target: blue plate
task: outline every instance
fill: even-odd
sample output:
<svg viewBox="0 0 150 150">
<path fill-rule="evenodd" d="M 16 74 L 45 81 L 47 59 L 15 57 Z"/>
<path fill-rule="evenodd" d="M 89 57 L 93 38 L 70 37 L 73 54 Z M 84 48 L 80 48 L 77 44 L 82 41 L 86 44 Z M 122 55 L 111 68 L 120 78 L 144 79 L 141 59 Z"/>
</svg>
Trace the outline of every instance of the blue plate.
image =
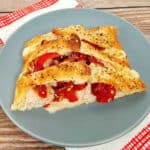
<svg viewBox="0 0 150 150">
<path fill-rule="evenodd" d="M 42 108 L 24 112 L 17 111 L 13 112 L 9 109 L 13 101 L 16 79 L 21 71 L 22 65 L 22 51 L 24 42 L 39 34 L 42 34 L 48 32 L 55 27 L 63 27 L 74 24 L 82 24 L 86 27 L 92 27 L 104 25 L 112 25 L 118 27 L 118 32 L 119 40 L 122 44 L 129 58 L 132 67 L 136 69 L 140 73 L 143 80 L 144 80 L 148 87 L 150 87 L 150 67 L 149 63 L 150 55 L 150 45 L 141 32 L 128 22 L 118 17 L 102 11 L 89 9 L 64 9 L 45 14 L 33 19 L 22 26 L 11 36 L 4 47 L 0 57 L 0 102 L 3 109 L 7 115 L 12 121 L 15 124 L 25 132 L 43 141 L 63 146 L 80 146 L 90 146 L 104 143 L 117 138 L 128 132 L 139 123 L 140 123 L 149 112 L 150 100 L 150 91 L 122 98 L 109 104 L 96 104 L 83 105 L 74 109 L 64 110 L 51 115 Z"/>
</svg>

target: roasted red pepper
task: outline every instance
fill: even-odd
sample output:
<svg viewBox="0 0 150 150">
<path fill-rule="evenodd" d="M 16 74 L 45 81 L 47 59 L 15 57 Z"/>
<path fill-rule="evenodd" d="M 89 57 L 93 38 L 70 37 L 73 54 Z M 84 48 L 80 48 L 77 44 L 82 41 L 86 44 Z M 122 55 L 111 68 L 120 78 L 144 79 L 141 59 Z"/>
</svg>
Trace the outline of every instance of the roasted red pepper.
<svg viewBox="0 0 150 150">
<path fill-rule="evenodd" d="M 38 57 L 36 61 L 35 60 L 34 68 L 34 72 L 41 70 L 44 68 L 44 64 L 48 59 L 52 59 L 56 58 L 60 56 L 58 53 L 52 52 L 50 53 L 46 53 Z"/>
<path fill-rule="evenodd" d="M 36 90 L 34 91 L 38 91 L 37 92 L 39 96 L 39 97 L 44 98 L 48 97 L 47 96 L 47 89 L 46 85 L 37 85 L 34 89 Z"/>
<path fill-rule="evenodd" d="M 42 107 L 47 108 L 51 105 L 48 103 L 46 104 Z"/>
<path fill-rule="evenodd" d="M 54 99 L 54 101 L 59 101 L 64 98 L 68 99 L 70 103 L 71 102 L 74 102 L 78 100 L 78 98 L 76 94 L 76 92 L 81 90 L 85 88 L 86 86 L 86 84 L 80 84 L 76 85 L 72 83 L 74 82 L 69 81 L 71 82 L 59 82 L 58 81 L 57 86 L 53 86 L 53 88 L 55 92 L 56 96 L 57 95 Z"/>
<path fill-rule="evenodd" d="M 91 86 L 92 93 L 96 96 L 97 102 L 107 103 L 114 99 L 114 97 L 116 93 L 116 88 L 115 90 L 114 86 L 111 85 L 106 83 L 93 83 Z"/>
</svg>

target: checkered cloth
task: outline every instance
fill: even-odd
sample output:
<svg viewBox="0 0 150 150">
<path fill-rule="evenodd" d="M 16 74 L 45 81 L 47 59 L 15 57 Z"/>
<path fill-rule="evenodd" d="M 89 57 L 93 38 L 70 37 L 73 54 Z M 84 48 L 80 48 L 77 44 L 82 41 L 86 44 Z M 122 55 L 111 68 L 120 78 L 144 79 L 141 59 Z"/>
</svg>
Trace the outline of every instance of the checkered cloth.
<svg viewBox="0 0 150 150">
<path fill-rule="evenodd" d="M 145 127 L 133 138 L 132 139 L 132 140 L 123 147 L 122 150 L 133 150 L 131 149 L 136 150 L 150 150 L 150 123 Z"/>
<path fill-rule="evenodd" d="M 7 29 L 5 30 L 5 27 L 11 28 L 12 32 L 13 31 L 19 27 L 20 23 L 22 24 L 27 21 L 29 20 L 27 19 L 29 14 L 32 14 L 33 17 L 40 15 L 41 15 L 41 13 L 49 12 L 50 11 L 59 9 L 64 8 L 82 8 L 83 6 L 76 1 L 74 0 L 64 1 L 66 0 L 41 0 L 38 2 L 33 4 L 22 9 L 20 9 L 14 12 L 7 15 L 3 16 L 0 17 L 0 48 L 3 45 L 9 36 L 8 36 L 3 38 L 3 36 L 6 36 L 2 33 L 7 33 L 4 31 L 8 30 L 6 31 L 11 32 L 10 29 Z M 16 27 L 12 29 L 11 26 L 14 26 L 14 22 Z M 24 20 L 20 22 L 19 20 L 22 20 L 23 18 Z M 39 12 L 40 10 L 40 13 L 36 13 L 34 12 Z M 16 22 L 17 20 L 17 24 L 16 26 Z M 45 12 L 44 10 L 45 7 Z M 32 18 L 31 16 L 30 19 Z"/>
<path fill-rule="evenodd" d="M 39 15 L 40 14 L 59 9 L 64 8 L 73 8 L 77 7 L 78 8 L 82 8 L 83 6 L 74 0 L 68 0 L 70 1 L 62 0 L 40 0 L 40 1 L 22 9 L 20 9 L 16 11 L 5 16 L 1 16 L 0 19 L 0 46 L 2 46 L 12 33 L 24 23 L 28 21 L 34 17 Z M 117 148 L 115 148 L 115 143 L 113 143 L 113 147 L 115 150 L 119 149 L 124 150 L 150 150 L 150 126 L 149 119 L 147 119 L 148 121 L 147 126 L 141 128 L 139 133 L 136 133 L 136 135 L 130 139 L 129 140 L 128 142 L 123 144 L 121 147 Z M 99 150 L 101 149 L 100 146 L 99 145 L 92 148 L 83 148 L 84 149 L 88 150 L 93 149 Z M 106 150 L 107 149 L 109 150 L 107 144 L 105 144 L 106 146 L 102 148 L 102 149 Z M 77 148 L 67 148 L 65 149 L 72 150 L 79 149 Z M 82 148 L 78 148 L 81 150 Z"/>
</svg>

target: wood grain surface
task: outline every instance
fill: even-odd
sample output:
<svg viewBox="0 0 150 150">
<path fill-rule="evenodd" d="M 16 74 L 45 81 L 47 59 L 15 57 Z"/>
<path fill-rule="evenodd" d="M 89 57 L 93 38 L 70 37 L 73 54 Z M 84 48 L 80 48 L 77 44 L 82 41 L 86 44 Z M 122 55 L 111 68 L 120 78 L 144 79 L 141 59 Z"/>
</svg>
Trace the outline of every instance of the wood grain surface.
<svg viewBox="0 0 150 150">
<path fill-rule="evenodd" d="M 86 7 L 93 8 L 100 8 L 126 19 L 137 27 L 144 33 L 146 37 L 150 40 L 150 0 L 77 0 L 80 2 Z M 43 143 L 27 134 L 23 132 L 11 122 L 7 116 L 4 113 L 0 107 L 0 150 L 64 150 L 65 148 L 58 147 L 53 145 Z M 5 15 L 19 8 L 21 8 L 30 4 L 31 4 L 38 1 L 36 0 L 0 0 L 0 16 Z"/>
<path fill-rule="evenodd" d="M 85 6 L 91 8 L 115 8 L 124 7 L 122 8 L 127 7 L 149 7 L 150 5 L 150 0 L 79 0 L 77 1 L 81 3 Z M 0 0 L 0 10 L 4 12 L 10 12 L 20 8 L 22 8 L 29 5 L 30 4 L 37 2 L 39 0 Z"/>
<path fill-rule="evenodd" d="M 146 6 L 146 7 L 150 6 L 150 0 L 78 0 L 87 7 L 93 8 L 97 7 L 95 8 L 117 8 L 124 7 L 122 8 L 129 7 L 142 7 Z"/>
</svg>

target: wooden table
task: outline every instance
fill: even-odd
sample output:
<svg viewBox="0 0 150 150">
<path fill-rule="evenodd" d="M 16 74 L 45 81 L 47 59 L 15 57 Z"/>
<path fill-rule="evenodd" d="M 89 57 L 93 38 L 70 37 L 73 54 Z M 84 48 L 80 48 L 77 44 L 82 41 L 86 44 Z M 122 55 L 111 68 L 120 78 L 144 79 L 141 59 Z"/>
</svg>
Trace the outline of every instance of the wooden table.
<svg viewBox="0 0 150 150">
<path fill-rule="evenodd" d="M 148 39 L 150 39 L 150 0 L 77 0 L 80 2 L 86 7 L 93 8 L 100 8 L 117 15 L 123 17 L 136 26 L 142 31 L 144 32 Z M 0 107 L 0 150 L 9 150 L 7 149 L 16 150 L 21 150 L 25 149 L 32 150 L 64 150 L 64 148 L 59 147 L 52 145 L 46 144 L 37 140 L 37 139 L 33 138 L 20 130 L 20 129 L 13 124 L 3 112 L 3 111 Z M 19 8 L 21 8 L 30 4 L 39 1 L 37 0 L 0 0 L 0 16 L 5 15 L 14 11 Z"/>
</svg>

